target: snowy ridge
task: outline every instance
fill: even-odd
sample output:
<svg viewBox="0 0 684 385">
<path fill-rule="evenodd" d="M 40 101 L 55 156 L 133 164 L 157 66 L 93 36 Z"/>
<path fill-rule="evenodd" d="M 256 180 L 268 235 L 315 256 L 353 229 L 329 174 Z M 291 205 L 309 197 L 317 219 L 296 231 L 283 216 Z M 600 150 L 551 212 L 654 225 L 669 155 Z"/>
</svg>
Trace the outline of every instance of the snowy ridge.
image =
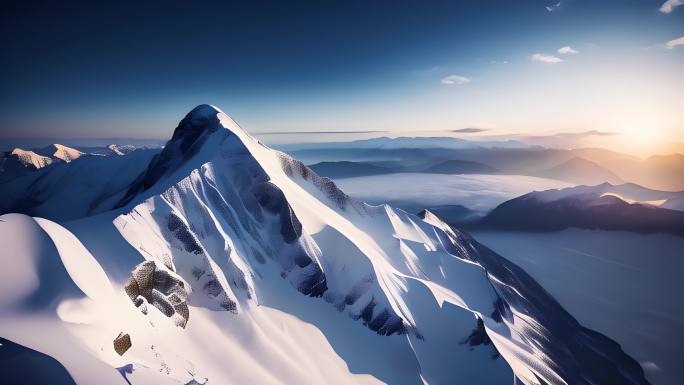
<svg viewBox="0 0 684 385">
<path fill-rule="evenodd" d="M 603 183 L 595 186 L 579 186 L 555 190 L 549 190 L 530 193 L 528 195 L 543 202 L 552 202 L 571 197 L 581 201 L 590 202 L 604 196 L 614 196 L 630 204 L 637 203 L 680 211 L 684 211 L 684 192 L 678 192 L 660 191 L 639 186 L 639 185 L 629 183 L 616 185 L 608 183 Z"/>
<path fill-rule="evenodd" d="M 197 118 L 205 111 L 195 110 L 194 125 L 203 132 L 198 135 L 185 124 L 194 120 L 186 118 L 179 127 L 191 133 L 190 137 L 176 135 L 154 161 L 132 190 L 143 189 L 148 185 L 153 191 L 165 185 L 162 179 L 167 170 L 194 168 L 197 163 L 203 165 L 162 193 L 135 207 L 131 214 L 118 218 L 115 223 L 124 233 L 125 238 L 149 238 L 140 218 L 144 218 L 146 223 L 155 225 L 156 238 L 172 246 L 181 243 L 182 247 L 162 248 L 154 256 L 183 254 L 178 260 L 186 261 L 190 253 L 204 259 L 186 268 L 179 274 L 192 283 L 194 275 L 217 282 L 210 287 L 221 296 L 220 300 L 232 304 L 240 296 L 249 298 L 254 290 L 250 282 L 254 273 L 246 268 L 256 263 L 264 263 L 264 256 L 275 259 L 282 269 L 282 273 L 302 293 L 313 296 L 323 296 L 340 310 L 348 306 L 352 318 L 362 318 L 374 330 L 385 335 L 404 330 L 403 322 L 390 307 L 372 276 L 369 264 L 365 274 L 354 278 L 352 282 L 331 282 L 341 287 L 341 292 L 330 290 L 319 261 L 321 249 L 302 226 L 283 192 L 254 157 L 236 134 L 228 130 L 218 130 L 215 122 L 209 123 L 205 118 Z M 328 180 L 307 174 L 316 181 L 309 187 L 335 202 L 338 209 L 347 205 L 361 209 L 364 205 L 350 200 Z M 295 170 L 308 170 L 302 165 L 252 141 L 254 148 L 262 148 L 271 158 L 271 172 L 289 180 L 283 168 L 291 172 Z M 197 148 L 199 142 L 203 149 L 189 158 L 175 156 L 178 150 Z M 306 205 L 315 204 L 315 198 L 307 197 Z M 375 287 L 376 296 L 367 292 L 368 287 Z M 149 253 L 149 241 L 140 241 Z M 230 255 L 228 263 L 223 262 L 221 256 Z M 166 223 L 176 222 L 174 231 Z M 209 268 L 213 265 L 221 266 L 218 270 Z M 240 303 L 228 306 L 239 309 Z M 322 225 L 324 218 L 315 218 Z M 356 298 L 366 294 L 359 302 Z"/>
<path fill-rule="evenodd" d="M 18 148 L 14 148 L 9 154 L 17 157 L 21 164 L 26 167 L 32 167 L 38 169 L 45 167 L 52 164 L 53 160 L 49 157 L 40 155 L 32 151 L 29 151 Z"/>
<path fill-rule="evenodd" d="M 12 180 L 20 176 L 31 173 L 37 170 L 40 170 L 56 162 L 61 162 L 60 160 L 52 158 L 48 156 L 44 156 L 33 151 L 24 150 L 20 148 L 15 148 L 10 152 L 6 152 L 0 155 L 0 183 L 4 183 Z"/>
<path fill-rule="evenodd" d="M 1 261 L 9 266 L 14 255 L 56 255 L 66 270 L 50 279 L 38 264 L 18 268 L 22 274 L 2 274 L 0 281 L 23 288 L 23 276 L 58 282 L 41 314 L 66 343 L 80 346 L 74 355 L 47 340 L 31 340 L 21 320 L 30 318 L 24 306 L 34 304 L 31 287 L 4 294 L 0 306 L 0 332 L 60 359 L 79 383 L 115 383 L 122 376 L 130 383 L 268 383 L 344 383 L 441 384 L 452 383 L 485 384 L 510 382 L 512 373 L 525 384 L 646 384 L 642 369 L 611 340 L 583 327 L 525 272 L 427 211 L 422 218 L 388 206 L 371 206 L 351 199 L 327 178 L 320 177 L 299 162 L 261 144 L 216 107 L 202 105 L 190 112 L 181 122 L 166 146 L 116 200 L 112 211 L 82 221 L 98 239 L 83 237 L 84 245 L 68 230 L 53 222 L 21 216 L 8 216 L 0 224 L 0 239 L 41 239 L 45 252 L 21 246 Z M 123 268 L 137 272 L 154 265 L 167 280 L 158 284 L 183 288 L 181 298 L 167 298 L 184 306 L 183 322 L 162 312 L 164 305 L 149 306 L 125 290 L 123 282 L 113 278 Z M 121 356 L 112 350 L 111 340 L 122 332 L 128 333 L 133 346 Z M 82 369 L 74 361 L 83 354 L 94 369 Z M 118 368 L 99 377 L 100 367 Z M 90 255 L 90 251 L 107 247 L 107 253 Z M 139 275 L 141 292 L 146 276 Z"/>
</svg>

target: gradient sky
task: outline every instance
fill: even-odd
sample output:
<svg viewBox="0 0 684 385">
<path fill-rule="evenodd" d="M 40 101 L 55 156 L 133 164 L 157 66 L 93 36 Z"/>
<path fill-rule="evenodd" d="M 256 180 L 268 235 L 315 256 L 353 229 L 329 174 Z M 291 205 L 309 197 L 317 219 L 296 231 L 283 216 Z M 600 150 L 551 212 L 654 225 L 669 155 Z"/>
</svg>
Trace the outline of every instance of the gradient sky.
<svg viewBox="0 0 684 385">
<path fill-rule="evenodd" d="M 684 141 L 684 5 L 663 6 L 665 0 L 561 0 L 560 7 L 553 1 L 306 1 L 284 2 L 244 1 L 235 4 L 173 5 L 169 2 L 121 5 L 116 7 L 12 4 L 3 1 L 0 23 L 0 38 L 4 52 L 1 63 L 0 137 L 48 137 L 167 138 L 180 118 L 195 105 L 208 102 L 222 108 L 250 132 L 387 130 L 400 132 L 452 130 L 469 127 L 483 127 L 496 134 L 599 130 L 626 133 L 637 146 L 655 140 Z"/>
</svg>

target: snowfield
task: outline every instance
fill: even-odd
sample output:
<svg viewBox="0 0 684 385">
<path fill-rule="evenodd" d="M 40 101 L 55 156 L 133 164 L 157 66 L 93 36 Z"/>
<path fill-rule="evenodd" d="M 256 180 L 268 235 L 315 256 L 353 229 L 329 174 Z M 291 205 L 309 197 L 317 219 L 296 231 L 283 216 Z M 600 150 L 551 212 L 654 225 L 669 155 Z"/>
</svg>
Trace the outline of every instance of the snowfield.
<svg viewBox="0 0 684 385">
<path fill-rule="evenodd" d="M 0 300 L 0 336 L 58 359 L 78 384 L 317 384 L 378 383 L 401 384 L 488 384 L 518 381 L 527 384 L 647 384 L 641 366 L 610 339 L 581 325 L 523 270 L 427 211 L 422 218 L 388 206 L 371 206 L 349 197 L 328 179 L 316 175 L 302 163 L 259 143 L 217 108 L 203 104 L 187 114 L 167 144 L 138 175 L 119 176 L 117 190 L 86 194 L 83 201 L 71 203 L 82 216 L 63 223 L 16 214 L 0 216 L 0 241 L 11 246 L 0 253 L 2 292 Z M 41 204 L 51 205 L 49 190 Z"/>
</svg>

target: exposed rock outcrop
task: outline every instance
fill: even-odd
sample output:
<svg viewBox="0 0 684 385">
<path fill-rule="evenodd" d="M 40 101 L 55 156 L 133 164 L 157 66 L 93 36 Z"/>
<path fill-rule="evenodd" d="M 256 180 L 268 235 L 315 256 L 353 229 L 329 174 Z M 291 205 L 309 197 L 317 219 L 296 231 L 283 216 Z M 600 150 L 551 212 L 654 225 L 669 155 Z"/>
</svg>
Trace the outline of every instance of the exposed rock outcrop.
<svg viewBox="0 0 684 385">
<path fill-rule="evenodd" d="M 114 349 L 121 357 L 132 345 L 130 335 L 122 332 L 113 340 Z"/>
<path fill-rule="evenodd" d="M 149 303 L 161 311 L 166 316 L 174 319 L 176 325 L 184 328 L 188 322 L 189 316 L 189 309 L 187 303 L 188 294 L 185 288 L 185 283 L 173 273 L 168 270 L 164 267 L 159 265 L 154 261 L 146 261 L 136 266 L 132 273 L 131 277 L 125 286 L 125 291 L 133 303 L 137 307 L 146 315 L 148 311 L 147 304 Z"/>
</svg>

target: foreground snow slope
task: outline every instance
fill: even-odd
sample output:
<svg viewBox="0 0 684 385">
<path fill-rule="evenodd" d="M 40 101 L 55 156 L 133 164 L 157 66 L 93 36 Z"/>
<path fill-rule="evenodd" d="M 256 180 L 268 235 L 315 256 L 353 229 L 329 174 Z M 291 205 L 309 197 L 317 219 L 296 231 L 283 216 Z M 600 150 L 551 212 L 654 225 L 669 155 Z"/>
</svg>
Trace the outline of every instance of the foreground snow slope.
<svg viewBox="0 0 684 385">
<path fill-rule="evenodd" d="M 89 371 L 118 369 L 132 383 L 232 383 L 347 383 L 351 382 L 492 384 L 511 380 L 511 371 L 526 384 L 645 384 L 642 369 L 611 340 L 578 324 L 553 298 L 521 269 L 446 224 L 428 212 L 423 219 L 388 206 L 369 206 L 349 198 L 328 179 L 317 176 L 303 164 L 254 140 L 225 114 L 210 106 L 199 106 L 182 120 L 170 141 L 113 206 L 112 211 L 67 224 L 70 231 L 50 221 L 13 216 L 5 220 L 3 237 L 19 231 L 53 246 L 30 255 L 64 267 L 64 274 L 48 277 L 61 283 L 51 293 L 70 293 L 71 299 L 56 298 L 38 309 L 26 309 L 34 295 L 13 294 L 1 314 L 10 320 L 43 319 L 63 338 L 81 342 L 78 353 L 27 337 L 28 330 L 20 323 L 3 322 L 0 334 L 59 359 L 79 383 L 88 383 Z M 120 332 L 129 334 L 133 346 L 119 357 L 111 343 Z M 49 279 L 39 267 L 30 264 L 20 269 L 38 282 Z M 69 356 L 85 355 L 100 364 L 85 369 L 69 361 Z"/>
<path fill-rule="evenodd" d="M 684 263 L 680 253 L 684 248 L 684 238 L 666 234 L 644 235 L 614 231 L 568 229 L 560 232 L 546 233 L 533 233 L 490 231 L 473 231 L 475 237 L 528 272 L 583 324 L 616 339 L 625 351 L 640 362 L 649 380 L 655 385 L 679 385 L 684 377 L 684 368 L 681 364 L 681 343 L 684 339 L 684 301 L 671 294 L 684 292 L 684 283 L 681 279 Z"/>
<path fill-rule="evenodd" d="M 256 307 L 242 318 L 229 313 L 217 313 L 201 308 L 192 308 L 192 320 L 184 330 L 176 326 L 154 308 L 144 315 L 117 289 L 113 289 L 103 271 L 92 256 L 66 229 L 50 221 L 19 215 L 1 216 L 0 228 L 3 244 L 11 244 L 12 248 L 1 254 L 3 266 L 11 267 L 8 275 L 3 272 L 2 289 L 3 296 L 0 305 L 0 333 L 6 338 L 45 353 L 59 360 L 78 384 L 126 384 L 123 375 L 133 384 L 184 384 L 194 380 L 202 384 L 208 378 L 215 384 L 234 384 L 255 383 L 263 384 L 294 383 L 311 384 L 330 383 L 343 384 L 352 382 L 372 384 L 379 382 L 368 376 L 350 374 L 344 362 L 334 352 L 320 331 L 287 313 L 266 307 Z M 121 330 L 131 335 L 133 346 L 121 357 L 112 349 L 112 341 Z"/>
</svg>

